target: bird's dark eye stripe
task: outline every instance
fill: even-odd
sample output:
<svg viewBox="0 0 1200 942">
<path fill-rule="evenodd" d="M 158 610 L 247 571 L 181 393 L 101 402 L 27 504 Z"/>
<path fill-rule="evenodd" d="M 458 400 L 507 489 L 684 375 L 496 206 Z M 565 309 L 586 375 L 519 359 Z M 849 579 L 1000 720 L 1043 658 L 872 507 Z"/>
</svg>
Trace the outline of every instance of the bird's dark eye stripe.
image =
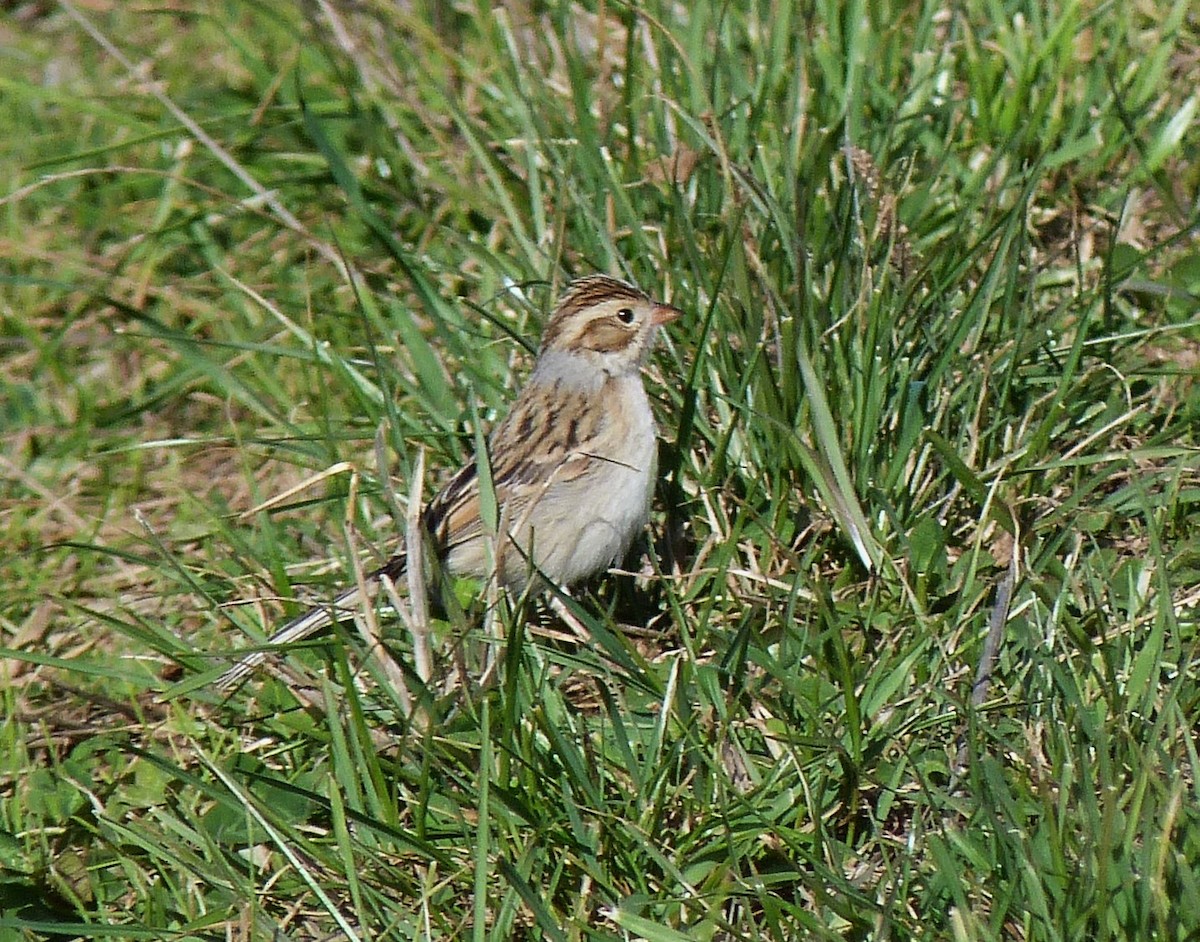
<svg viewBox="0 0 1200 942">
<path fill-rule="evenodd" d="M 632 324 L 635 318 L 634 311 L 630 308 L 622 308 L 617 313 L 617 317 L 623 324 Z"/>
</svg>

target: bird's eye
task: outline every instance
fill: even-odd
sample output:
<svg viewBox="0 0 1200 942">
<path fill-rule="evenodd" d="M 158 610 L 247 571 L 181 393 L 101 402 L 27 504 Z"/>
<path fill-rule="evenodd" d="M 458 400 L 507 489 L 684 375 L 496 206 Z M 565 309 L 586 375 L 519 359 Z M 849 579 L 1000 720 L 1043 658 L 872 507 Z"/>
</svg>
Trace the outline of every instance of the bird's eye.
<svg viewBox="0 0 1200 942">
<path fill-rule="evenodd" d="M 630 308 L 623 308 L 617 311 L 616 317 L 624 324 L 629 325 L 633 323 L 635 319 L 635 312 Z"/>
</svg>

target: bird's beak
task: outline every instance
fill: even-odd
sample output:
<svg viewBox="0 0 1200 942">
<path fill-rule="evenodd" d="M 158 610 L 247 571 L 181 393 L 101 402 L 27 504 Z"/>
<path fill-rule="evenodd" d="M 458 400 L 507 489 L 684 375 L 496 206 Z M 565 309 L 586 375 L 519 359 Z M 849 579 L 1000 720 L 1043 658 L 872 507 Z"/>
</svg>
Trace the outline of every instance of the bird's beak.
<svg viewBox="0 0 1200 942">
<path fill-rule="evenodd" d="M 659 326 L 664 325 L 673 321 L 683 316 L 684 312 L 678 308 L 668 304 L 657 304 L 651 318 L 652 325 Z"/>
</svg>

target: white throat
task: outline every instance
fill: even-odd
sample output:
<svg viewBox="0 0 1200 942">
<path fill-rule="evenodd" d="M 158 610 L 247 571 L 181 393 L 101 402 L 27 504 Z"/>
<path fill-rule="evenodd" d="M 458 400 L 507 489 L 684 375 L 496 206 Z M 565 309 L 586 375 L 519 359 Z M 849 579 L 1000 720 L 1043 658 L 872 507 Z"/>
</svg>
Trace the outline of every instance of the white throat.
<svg viewBox="0 0 1200 942">
<path fill-rule="evenodd" d="M 605 367 L 611 365 L 608 358 L 589 352 L 576 352 L 561 350 L 543 351 L 538 359 L 529 381 L 549 384 L 560 383 L 568 389 L 581 392 L 598 392 L 611 375 Z"/>
</svg>

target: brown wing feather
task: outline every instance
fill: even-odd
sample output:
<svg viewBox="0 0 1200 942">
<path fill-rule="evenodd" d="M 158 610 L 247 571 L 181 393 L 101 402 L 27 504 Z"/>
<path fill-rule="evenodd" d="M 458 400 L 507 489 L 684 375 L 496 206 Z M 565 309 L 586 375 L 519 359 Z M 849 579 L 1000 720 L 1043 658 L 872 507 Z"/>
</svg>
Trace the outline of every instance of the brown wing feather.
<svg viewBox="0 0 1200 942">
<path fill-rule="evenodd" d="M 607 421 L 604 409 L 584 408 L 578 400 L 584 394 L 560 388 L 535 394 L 527 386 L 508 415 L 490 436 L 493 482 L 499 507 L 513 526 L 523 520 L 551 484 L 568 483 L 584 476 L 596 461 L 606 460 L 591 447 L 604 432 Z M 477 467 L 474 462 L 463 467 L 428 505 L 424 517 L 426 527 L 441 555 L 483 536 Z M 507 444 L 502 450 L 493 446 L 499 441 Z M 559 418 L 565 414 L 573 417 L 565 421 Z"/>
</svg>

